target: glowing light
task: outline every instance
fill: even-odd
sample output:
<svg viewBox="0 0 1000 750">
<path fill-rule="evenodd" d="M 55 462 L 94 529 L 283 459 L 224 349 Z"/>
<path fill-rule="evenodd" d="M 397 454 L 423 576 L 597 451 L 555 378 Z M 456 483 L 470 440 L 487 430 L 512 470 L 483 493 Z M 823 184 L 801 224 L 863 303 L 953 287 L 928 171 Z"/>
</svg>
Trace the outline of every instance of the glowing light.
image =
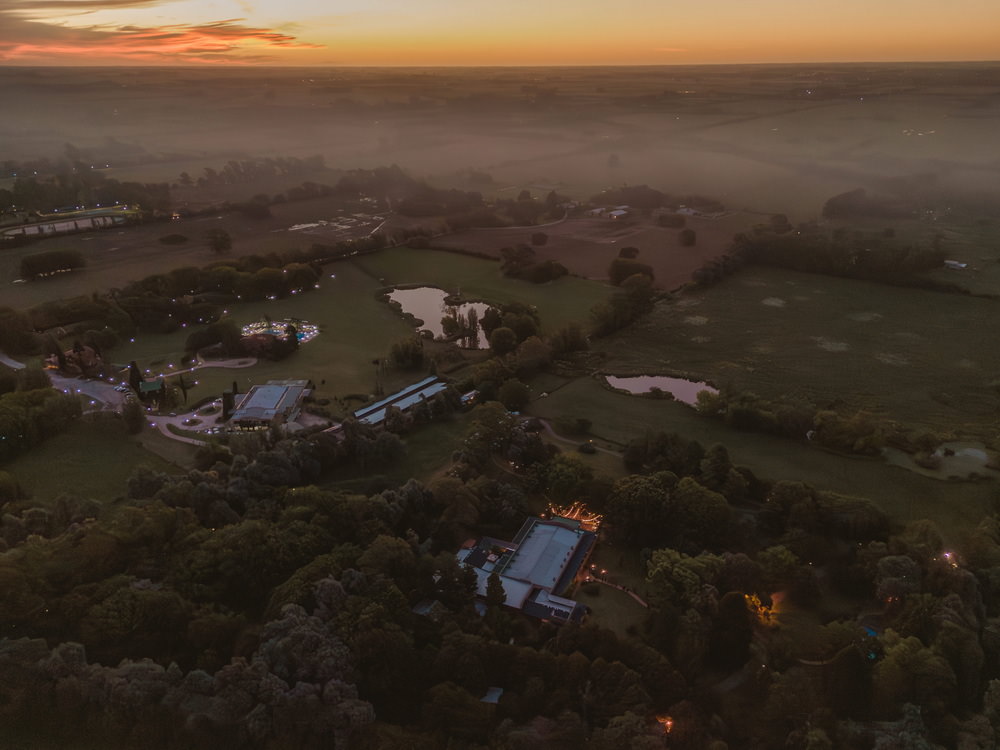
<svg viewBox="0 0 1000 750">
<path fill-rule="evenodd" d="M 548 505 L 548 513 L 554 517 L 559 517 L 579 522 L 581 527 L 585 530 L 590 531 L 597 531 L 603 519 L 602 515 L 591 511 L 581 502 L 577 501 L 567 506 L 561 506 L 554 504 Z"/>
</svg>

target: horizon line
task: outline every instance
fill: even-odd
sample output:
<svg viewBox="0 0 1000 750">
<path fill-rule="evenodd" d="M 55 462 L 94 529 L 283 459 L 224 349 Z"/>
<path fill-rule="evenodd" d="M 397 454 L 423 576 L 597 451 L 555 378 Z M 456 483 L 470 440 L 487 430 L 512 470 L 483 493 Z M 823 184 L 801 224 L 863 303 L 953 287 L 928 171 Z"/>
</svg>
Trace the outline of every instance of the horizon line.
<svg viewBox="0 0 1000 750">
<path fill-rule="evenodd" d="M 999 59 L 932 60 L 913 60 L 791 61 L 743 62 L 625 63 L 467 64 L 391 64 L 373 65 L 342 63 L 296 65 L 288 64 L 243 62 L 236 60 L 202 63 L 170 64 L 153 63 L 141 64 L 130 62 L 83 65 L 64 63 L 0 63 L 0 69 L 30 68 L 115 69 L 123 68 L 164 69 L 214 69 L 235 68 L 242 69 L 420 69 L 437 70 L 460 69 L 514 69 L 547 68 L 551 69 L 640 68 L 727 67 L 771 67 L 816 65 L 824 66 L 885 65 L 910 65 L 917 66 L 982 64 L 987 65 L 1000 65 Z"/>
</svg>

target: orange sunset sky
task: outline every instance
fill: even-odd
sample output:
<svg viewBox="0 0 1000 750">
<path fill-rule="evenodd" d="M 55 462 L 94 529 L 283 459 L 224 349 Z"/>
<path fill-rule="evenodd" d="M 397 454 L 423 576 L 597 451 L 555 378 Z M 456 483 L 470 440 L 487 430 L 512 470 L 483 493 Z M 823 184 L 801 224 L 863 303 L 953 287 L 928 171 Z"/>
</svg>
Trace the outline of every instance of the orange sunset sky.
<svg viewBox="0 0 1000 750">
<path fill-rule="evenodd" d="M 571 65 L 807 62 L 1000 60 L 1000 0 L 615 0 L 171 0 L 0 0 L 0 65 L 156 65 L 218 63 L 290 65 L 436 66 L 441 65 Z"/>
</svg>

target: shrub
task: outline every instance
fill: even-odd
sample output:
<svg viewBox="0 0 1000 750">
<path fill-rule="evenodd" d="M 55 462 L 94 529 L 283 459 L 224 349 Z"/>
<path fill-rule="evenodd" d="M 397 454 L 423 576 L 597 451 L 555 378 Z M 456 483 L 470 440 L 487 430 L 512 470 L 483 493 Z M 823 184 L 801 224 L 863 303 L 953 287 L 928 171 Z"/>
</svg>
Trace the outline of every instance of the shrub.
<svg viewBox="0 0 1000 750">
<path fill-rule="evenodd" d="M 622 284 L 623 281 L 633 275 L 640 274 L 647 276 L 652 280 L 654 276 L 652 268 L 645 264 L 640 263 L 636 261 L 624 258 L 617 258 L 611 262 L 608 272 L 611 283 L 617 286 Z"/>
</svg>

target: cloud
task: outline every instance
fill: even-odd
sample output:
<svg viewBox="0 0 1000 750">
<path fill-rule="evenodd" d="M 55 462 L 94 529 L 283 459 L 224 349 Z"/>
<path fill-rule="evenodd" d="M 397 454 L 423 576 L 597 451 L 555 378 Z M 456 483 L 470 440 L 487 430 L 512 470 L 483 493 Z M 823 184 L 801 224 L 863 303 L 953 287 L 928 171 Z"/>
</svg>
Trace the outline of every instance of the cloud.
<svg viewBox="0 0 1000 750">
<path fill-rule="evenodd" d="M 272 51 L 314 49 L 325 46 L 303 42 L 287 31 L 245 25 L 242 19 L 236 18 L 201 24 L 171 24 L 158 26 L 110 25 L 71 26 L 63 23 L 29 17 L 45 8 L 85 12 L 112 7 L 135 7 L 154 4 L 160 0 L 6 0 L 0 8 L 0 63 L 71 63 L 85 61 L 113 62 L 164 63 L 178 64 L 227 60 L 242 62 L 262 62 L 273 58 Z"/>
</svg>

